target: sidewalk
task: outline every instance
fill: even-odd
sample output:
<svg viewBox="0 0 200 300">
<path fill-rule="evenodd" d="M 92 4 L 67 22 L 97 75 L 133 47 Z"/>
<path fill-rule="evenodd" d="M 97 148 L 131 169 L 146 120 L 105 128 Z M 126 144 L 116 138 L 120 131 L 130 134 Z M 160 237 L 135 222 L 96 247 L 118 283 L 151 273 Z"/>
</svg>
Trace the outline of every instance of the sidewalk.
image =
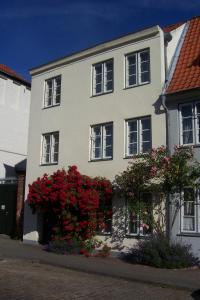
<svg viewBox="0 0 200 300">
<path fill-rule="evenodd" d="M 146 266 L 129 264 L 120 260 L 117 258 L 97 258 L 93 257 L 89 258 L 77 255 L 59 255 L 43 251 L 41 245 L 28 245 L 16 240 L 12 240 L 8 237 L 0 235 L 0 260 L 7 258 L 16 259 L 25 259 L 43 264 L 47 264 L 55 266 L 88 273 L 124 279 L 126 280 L 156 285 L 188 290 L 192 291 L 200 289 L 200 270 L 176 270 L 158 269 Z"/>
</svg>

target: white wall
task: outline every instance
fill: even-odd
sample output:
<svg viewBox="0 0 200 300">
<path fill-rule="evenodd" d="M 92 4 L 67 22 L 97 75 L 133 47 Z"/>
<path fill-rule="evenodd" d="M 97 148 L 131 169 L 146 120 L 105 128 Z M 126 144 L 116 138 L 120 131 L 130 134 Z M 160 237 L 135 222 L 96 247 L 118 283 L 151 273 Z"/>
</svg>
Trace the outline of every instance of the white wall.
<svg viewBox="0 0 200 300">
<path fill-rule="evenodd" d="M 31 107 L 29 135 L 28 150 L 28 158 L 26 184 L 26 196 L 28 192 L 28 184 L 34 181 L 37 177 L 47 173 L 51 174 L 55 170 L 75 164 L 83 174 L 91 176 L 105 176 L 113 181 L 115 175 L 126 168 L 128 164 L 128 160 L 124 158 L 124 120 L 128 118 L 132 118 L 151 115 L 152 125 L 152 143 L 153 147 L 164 145 L 166 140 L 165 133 L 165 112 L 155 113 L 155 107 L 158 102 L 164 80 L 164 40 L 162 31 L 158 31 L 153 37 L 130 43 L 62 66 L 51 69 L 33 77 L 32 82 Z M 151 83 L 149 84 L 128 89 L 124 89 L 124 70 L 125 54 L 150 47 L 151 73 Z M 113 121 L 113 159 L 108 161 L 103 161 L 89 162 L 89 135 L 90 125 L 107 122 Z M 109 94 L 93 97 L 91 97 L 91 68 L 93 64 L 106 60 L 112 58 L 114 59 L 114 92 Z M 50 166 L 40 166 L 41 134 L 58 130 L 60 134 L 59 151 L 59 161 L 58 165 Z M 50 108 L 42 110 L 43 100 L 44 84 L 45 80 L 52 77 L 61 74 L 62 78 L 61 97 L 61 102 L 60 106 Z M 37 222 L 36 217 L 31 215 L 30 210 L 27 208 L 25 215 L 24 240 L 29 241 L 37 240 L 38 236 L 37 231 Z"/>
<path fill-rule="evenodd" d="M 15 83 L 11 79 L 7 78 L 0 77 L 0 139 L 0 178 L 4 178 L 6 175 L 5 167 L 4 164 L 14 167 L 14 165 L 26 158 L 27 152 L 28 126 L 29 119 L 30 97 L 30 90 L 25 87 L 24 85 Z"/>
</svg>

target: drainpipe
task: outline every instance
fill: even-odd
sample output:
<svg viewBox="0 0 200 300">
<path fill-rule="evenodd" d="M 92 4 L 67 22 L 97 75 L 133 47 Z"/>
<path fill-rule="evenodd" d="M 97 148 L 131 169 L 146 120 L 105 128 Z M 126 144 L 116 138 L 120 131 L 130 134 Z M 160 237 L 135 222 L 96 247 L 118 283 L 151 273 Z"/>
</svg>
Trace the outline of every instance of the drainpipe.
<svg viewBox="0 0 200 300">
<path fill-rule="evenodd" d="M 168 70 L 167 61 L 167 49 L 168 43 L 172 40 L 172 36 L 171 33 L 165 33 L 164 36 L 164 58 L 165 76 L 165 82 L 161 95 L 161 99 L 162 105 L 164 109 L 166 118 L 165 117 L 166 127 L 166 148 L 168 152 L 169 150 L 169 111 L 166 104 L 166 96 L 165 92 L 167 87 L 168 81 L 168 76 L 167 68 Z M 171 196 L 167 195 L 167 201 L 165 211 L 166 209 L 166 218 L 167 222 L 166 225 L 166 230 L 167 238 L 170 239 L 170 233 L 171 229 L 170 226 L 171 222 L 170 217 L 171 208 L 170 201 L 170 197 Z"/>
</svg>

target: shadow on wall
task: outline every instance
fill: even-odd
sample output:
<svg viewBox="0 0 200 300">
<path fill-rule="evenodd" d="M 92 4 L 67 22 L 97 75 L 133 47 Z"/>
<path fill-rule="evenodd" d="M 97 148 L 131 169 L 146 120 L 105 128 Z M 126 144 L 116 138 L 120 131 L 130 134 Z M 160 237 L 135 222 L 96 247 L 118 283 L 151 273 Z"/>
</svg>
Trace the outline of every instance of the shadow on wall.
<svg viewBox="0 0 200 300">
<path fill-rule="evenodd" d="M 164 114 L 165 112 L 165 111 L 162 104 L 162 100 L 161 95 L 153 104 L 155 114 L 157 115 Z"/>
<path fill-rule="evenodd" d="M 125 214 L 126 216 L 125 210 L 126 212 L 125 205 L 125 200 L 119 197 L 115 196 L 113 200 L 113 227 L 111 239 L 111 244 L 113 244 L 113 249 L 120 250 L 124 247 L 123 245 L 122 247 L 125 236 Z"/>
</svg>

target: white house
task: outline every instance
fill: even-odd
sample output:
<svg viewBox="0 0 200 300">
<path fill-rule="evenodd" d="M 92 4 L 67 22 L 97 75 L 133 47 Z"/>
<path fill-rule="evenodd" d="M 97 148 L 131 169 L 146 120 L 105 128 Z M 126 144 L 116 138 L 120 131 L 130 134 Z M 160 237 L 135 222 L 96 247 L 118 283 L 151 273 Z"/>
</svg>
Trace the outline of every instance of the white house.
<svg viewBox="0 0 200 300">
<path fill-rule="evenodd" d="M 30 83 L 8 67 L 4 65 L 0 64 L 0 125 L 1 129 L 0 136 L 0 179 L 11 177 L 15 177 L 15 165 L 27 157 L 27 150 L 28 128 L 29 117 L 30 99 Z"/>
<path fill-rule="evenodd" d="M 116 39 L 43 65 L 31 70 L 32 83 L 28 151 L 26 186 L 26 196 L 28 192 L 28 184 L 45 173 L 51 174 L 54 170 L 76 164 L 81 172 L 90 176 L 104 176 L 113 181 L 116 174 L 126 169 L 131 156 L 140 152 L 146 152 L 151 148 L 166 144 L 166 122 L 164 108 L 161 109 L 160 97 L 165 80 L 165 76 L 184 27 L 179 28 L 174 35 L 172 41 L 169 32 L 165 33 L 158 25 Z M 135 237 L 146 234 L 141 230 L 139 221 L 132 226 L 129 219 L 119 216 L 119 210 L 124 211 L 125 203 L 118 199 L 113 205 L 113 223 L 112 234 L 106 238 L 111 242 L 119 241 L 123 246 L 130 245 L 135 241 Z M 41 231 L 41 225 L 37 215 L 33 215 L 27 205 L 25 212 L 24 229 L 24 242 L 38 242 Z M 168 56 L 168 64 L 165 57 Z M 120 229 L 118 224 L 121 222 Z"/>
</svg>

